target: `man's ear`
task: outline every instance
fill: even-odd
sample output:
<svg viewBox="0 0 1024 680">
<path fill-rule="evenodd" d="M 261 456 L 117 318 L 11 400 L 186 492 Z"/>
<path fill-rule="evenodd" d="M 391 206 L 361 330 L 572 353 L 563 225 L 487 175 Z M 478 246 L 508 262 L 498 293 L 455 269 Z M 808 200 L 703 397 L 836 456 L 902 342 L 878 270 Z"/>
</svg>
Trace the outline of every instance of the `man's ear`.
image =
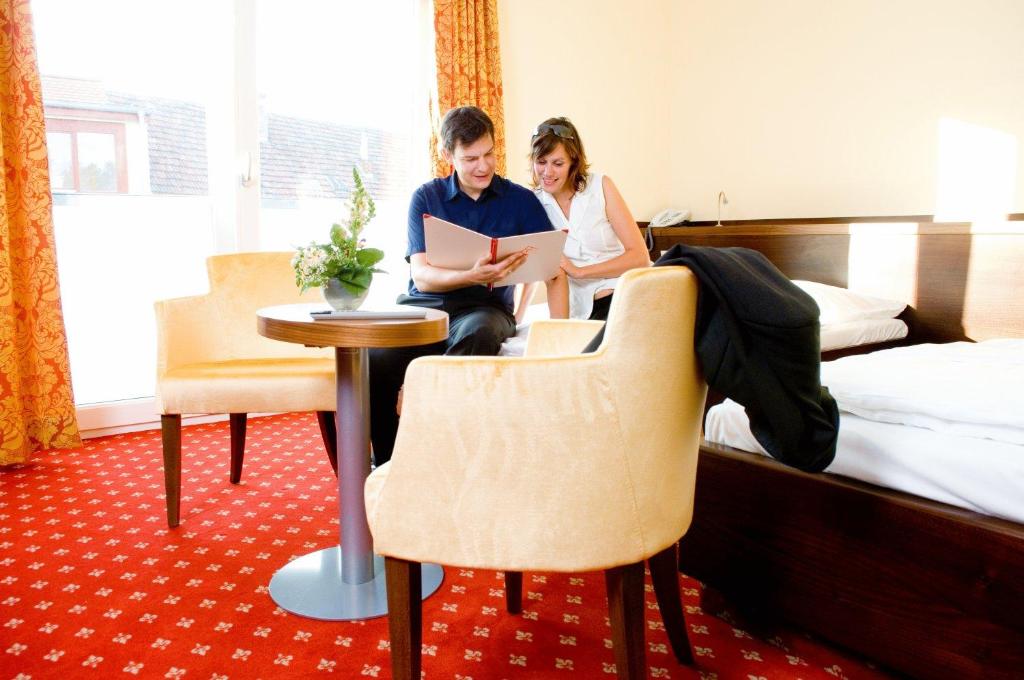
<svg viewBox="0 0 1024 680">
<path fill-rule="evenodd" d="M 447 163 L 452 164 L 453 160 L 453 156 L 451 152 L 443 146 L 440 148 L 442 157 Z"/>
</svg>

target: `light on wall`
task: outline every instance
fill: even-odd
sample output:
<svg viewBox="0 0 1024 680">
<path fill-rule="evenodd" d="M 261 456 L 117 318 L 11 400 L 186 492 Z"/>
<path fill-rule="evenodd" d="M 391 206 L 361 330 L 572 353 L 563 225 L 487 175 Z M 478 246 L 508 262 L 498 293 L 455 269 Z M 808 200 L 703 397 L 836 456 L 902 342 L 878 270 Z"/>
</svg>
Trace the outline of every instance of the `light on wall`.
<svg viewBox="0 0 1024 680">
<path fill-rule="evenodd" d="M 729 202 L 724 191 L 720 191 L 718 194 L 717 205 L 718 217 L 716 226 L 722 226 L 721 221 L 721 215 L 722 205 L 728 205 Z"/>
<path fill-rule="evenodd" d="M 938 158 L 935 215 L 936 221 L 1003 221 L 1012 209 L 1017 181 L 1018 140 L 1015 135 L 993 128 L 947 117 L 938 121 Z"/>
</svg>

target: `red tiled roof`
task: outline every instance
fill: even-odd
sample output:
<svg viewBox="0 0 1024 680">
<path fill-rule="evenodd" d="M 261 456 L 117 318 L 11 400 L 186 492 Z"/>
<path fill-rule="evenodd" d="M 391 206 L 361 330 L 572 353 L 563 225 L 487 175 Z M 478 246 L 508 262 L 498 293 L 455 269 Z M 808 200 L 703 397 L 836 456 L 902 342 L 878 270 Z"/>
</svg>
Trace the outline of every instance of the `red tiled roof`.
<svg viewBox="0 0 1024 680">
<path fill-rule="evenodd" d="M 144 112 L 149 150 L 150 178 L 151 193 L 158 194 L 200 195 L 209 194 L 205 112 L 204 108 L 198 104 L 176 100 L 156 98 L 144 98 L 126 94 L 110 92 L 109 99 L 116 105 Z"/>
<path fill-rule="evenodd" d="M 289 200 L 304 198 L 336 198 L 348 196 L 352 183 L 352 167 L 359 167 L 368 191 L 379 200 L 403 196 L 407 193 L 404 180 L 408 142 L 396 135 L 376 129 L 354 127 L 270 114 L 268 118 L 266 139 L 260 144 L 262 197 Z M 361 152 L 362 147 L 366 152 L 364 159 Z"/>
<path fill-rule="evenodd" d="M 92 108 L 109 104 L 105 90 L 99 81 L 83 79 L 42 75 L 41 79 L 44 102 L 51 105 L 60 103 L 67 104 L 77 104 Z"/>
</svg>

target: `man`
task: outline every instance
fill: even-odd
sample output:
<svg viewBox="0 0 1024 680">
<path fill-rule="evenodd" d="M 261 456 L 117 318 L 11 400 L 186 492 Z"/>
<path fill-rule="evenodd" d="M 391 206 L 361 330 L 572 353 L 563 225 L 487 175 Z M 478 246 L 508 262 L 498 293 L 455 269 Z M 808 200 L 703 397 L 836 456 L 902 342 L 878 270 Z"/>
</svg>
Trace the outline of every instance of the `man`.
<svg viewBox="0 0 1024 680">
<path fill-rule="evenodd" d="M 492 264 L 489 257 L 483 257 L 469 270 L 454 270 L 430 265 L 426 253 L 422 215 L 432 215 L 491 237 L 504 237 L 553 229 L 542 205 L 531 191 L 495 174 L 494 127 L 488 115 L 477 107 L 465 106 L 450 110 L 443 119 L 440 134 L 444 159 L 453 165 L 452 175 L 423 184 L 413 195 L 408 213 L 408 245 L 406 259 L 410 262 L 411 274 L 407 295 L 400 296 L 398 303 L 441 309 L 449 314 L 449 335 L 447 341 L 419 347 L 378 349 L 370 351 L 371 438 L 376 465 L 390 460 L 398 424 L 396 403 L 408 364 L 417 357 L 429 355 L 496 355 L 503 341 L 515 333 L 512 286 L 490 289 L 489 285 L 511 273 L 524 263 L 528 255 L 524 250 Z"/>
</svg>

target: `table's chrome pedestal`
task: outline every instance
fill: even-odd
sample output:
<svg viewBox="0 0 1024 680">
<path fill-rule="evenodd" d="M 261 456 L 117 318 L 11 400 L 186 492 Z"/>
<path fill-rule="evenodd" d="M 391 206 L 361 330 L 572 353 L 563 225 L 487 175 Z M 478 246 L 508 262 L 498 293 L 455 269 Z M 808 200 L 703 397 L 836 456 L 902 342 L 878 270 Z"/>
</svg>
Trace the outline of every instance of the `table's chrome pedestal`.
<svg viewBox="0 0 1024 680">
<path fill-rule="evenodd" d="M 270 597 L 283 609 L 292 613 L 320 620 L 360 620 L 388 614 L 383 559 L 374 555 L 365 509 L 363 486 L 370 471 L 369 442 L 369 394 L 368 353 L 365 348 L 336 347 L 336 415 L 340 533 L 340 546 L 323 549 L 295 559 L 275 573 L 269 585 Z M 422 568 L 422 596 L 426 598 L 438 589 L 443 579 L 443 569 L 437 564 L 424 564 Z"/>
<path fill-rule="evenodd" d="M 287 611 L 314 619 L 335 621 L 364 619 L 387 615 L 387 606 L 383 558 L 376 556 L 374 560 L 374 577 L 370 581 L 357 584 L 346 584 L 341 577 L 341 548 L 334 546 L 297 558 L 275 573 L 270 582 L 270 594 L 275 603 Z M 442 568 L 435 564 L 423 564 L 422 569 L 422 595 L 424 599 L 437 590 L 444 577 Z"/>
</svg>

